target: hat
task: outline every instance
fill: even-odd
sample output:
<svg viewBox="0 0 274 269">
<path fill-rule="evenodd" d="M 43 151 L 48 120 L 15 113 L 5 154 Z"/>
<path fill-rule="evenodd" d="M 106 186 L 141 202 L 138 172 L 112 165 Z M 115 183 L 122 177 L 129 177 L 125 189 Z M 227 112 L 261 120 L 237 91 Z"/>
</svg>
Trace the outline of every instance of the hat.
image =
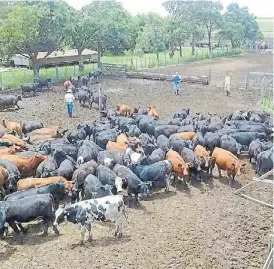
<svg viewBox="0 0 274 269">
<path fill-rule="evenodd" d="M 68 93 L 72 93 L 72 89 L 68 89 L 67 92 Z"/>
</svg>

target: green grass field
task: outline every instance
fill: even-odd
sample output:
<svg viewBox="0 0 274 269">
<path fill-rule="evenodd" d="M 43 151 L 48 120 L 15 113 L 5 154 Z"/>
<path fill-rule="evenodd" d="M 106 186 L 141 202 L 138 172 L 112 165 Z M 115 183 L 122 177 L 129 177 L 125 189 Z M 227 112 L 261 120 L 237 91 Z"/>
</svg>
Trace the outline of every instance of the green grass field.
<svg viewBox="0 0 274 269">
<path fill-rule="evenodd" d="M 272 37 L 273 39 L 273 18 L 257 18 L 257 21 L 259 25 L 260 29 L 266 39 L 267 38 Z"/>
<path fill-rule="evenodd" d="M 191 48 L 183 48 L 183 55 L 184 56 L 180 57 L 179 51 L 176 51 L 174 57 L 170 58 L 168 52 L 163 52 L 159 54 L 159 63 L 157 60 L 156 54 L 146 54 L 142 57 L 135 56 L 131 55 L 117 56 L 106 56 L 102 57 L 102 63 L 126 64 L 129 70 L 141 70 L 147 68 L 153 68 L 159 66 L 164 66 L 202 60 L 209 58 L 209 54 L 208 49 L 204 48 L 196 49 L 195 55 L 191 55 Z M 33 81 L 33 71 L 30 69 L 21 69 L 17 68 L 10 71 L 0 72 L 0 85 L 7 87 L 17 88 L 24 83 Z M 69 78 L 71 76 L 80 75 L 79 70 L 77 65 L 75 66 L 64 66 L 56 68 L 55 67 L 47 68 L 41 68 L 39 73 L 41 78 L 45 78 L 49 77 L 54 81 L 62 81 Z M 241 50 L 226 51 L 225 49 L 216 49 L 212 56 L 213 58 L 227 56 L 231 56 L 240 54 Z M 86 64 L 84 68 L 84 74 L 97 69 L 97 65 L 96 62 L 91 64 Z"/>
</svg>

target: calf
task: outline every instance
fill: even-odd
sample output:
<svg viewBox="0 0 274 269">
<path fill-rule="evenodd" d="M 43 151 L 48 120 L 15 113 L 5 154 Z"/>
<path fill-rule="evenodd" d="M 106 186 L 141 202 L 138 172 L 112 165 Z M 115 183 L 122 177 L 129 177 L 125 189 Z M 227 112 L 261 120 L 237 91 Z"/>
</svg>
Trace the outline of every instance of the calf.
<svg viewBox="0 0 274 269">
<path fill-rule="evenodd" d="M 160 149 L 155 149 L 151 154 L 146 160 L 146 162 L 148 165 L 162 161 L 165 159 L 165 153 L 162 149 L 158 148 Z"/>
<path fill-rule="evenodd" d="M 222 177 L 221 170 L 225 170 L 226 171 L 229 178 L 229 184 L 231 187 L 234 180 L 236 175 L 241 175 L 242 170 L 245 165 L 245 164 L 240 161 L 237 157 L 230 152 L 226 150 L 216 147 L 212 153 L 212 157 L 214 157 L 219 173 L 219 177 Z M 210 174 L 212 175 L 212 168 Z"/>
<path fill-rule="evenodd" d="M 51 79 L 49 78 L 42 78 L 36 79 L 35 77 L 34 82 L 37 88 L 38 89 L 42 90 L 44 86 L 45 87 L 47 88 L 48 91 L 49 89 L 49 82 L 51 82 Z"/>
<path fill-rule="evenodd" d="M 21 93 L 23 97 L 26 97 L 26 93 L 32 93 L 32 96 L 34 96 L 37 90 L 37 85 L 34 83 L 24 83 L 26 84 L 22 84 L 21 87 Z"/>
<path fill-rule="evenodd" d="M 99 93 L 97 92 L 93 93 L 92 92 L 91 99 L 91 107 L 93 103 L 98 104 L 99 107 Z M 106 110 L 107 102 L 107 96 L 105 94 L 101 94 L 101 104 L 102 110 Z"/>
<path fill-rule="evenodd" d="M 22 138 L 22 127 L 19 123 L 6 120 L 3 120 L 2 123 L 3 126 L 8 130 L 16 132 L 19 137 Z"/>
<path fill-rule="evenodd" d="M 17 200 L 7 201 L 0 202 L 0 233 L 2 236 L 5 231 L 5 223 L 6 221 L 15 232 L 19 231 L 16 224 L 16 222 L 23 232 L 27 231 L 23 227 L 21 223 L 28 222 L 32 221 L 39 217 L 43 217 L 44 230 L 43 235 L 47 235 L 49 226 L 51 226 L 54 220 L 54 214 L 53 210 L 54 206 L 53 196 L 49 194 L 39 194 Z M 53 229 L 56 234 L 60 234 L 56 226 L 54 226 Z"/>
<path fill-rule="evenodd" d="M 123 229 L 125 213 L 125 207 L 123 199 L 123 196 L 119 195 L 114 196 L 108 196 L 101 198 L 88 200 L 79 202 L 64 208 L 60 208 L 56 211 L 54 224 L 55 228 L 60 222 L 66 216 L 69 221 L 73 223 L 81 223 L 81 237 L 80 244 L 83 244 L 86 228 L 89 232 L 89 240 L 92 240 L 91 227 L 91 223 L 97 221 L 101 222 L 110 221 L 115 223 L 115 236 L 119 235 L 120 238 L 123 233 Z"/>
</svg>

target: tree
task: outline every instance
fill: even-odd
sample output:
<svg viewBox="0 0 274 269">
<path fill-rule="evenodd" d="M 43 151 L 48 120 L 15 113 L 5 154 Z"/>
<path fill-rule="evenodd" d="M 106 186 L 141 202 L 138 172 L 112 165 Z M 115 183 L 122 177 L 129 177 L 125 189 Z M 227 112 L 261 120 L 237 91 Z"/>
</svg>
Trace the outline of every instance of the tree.
<svg viewBox="0 0 274 269">
<path fill-rule="evenodd" d="M 159 16 L 155 14 L 149 14 L 148 20 L 147 22 L 139 33 L 136 42 L 136 46 L 135 50 L 141 50 L 146 53 L 150 52 L 152 53 L 156 53 L 157 57 L 158 65 L 159 63 L 159 52 L 165 51 L 166 47 L 166 40 L 164 20 Z"/>
<path fill-rule="evenodd" d="M 194 54 L 194 41 L 202 36 L 203 29 L 205 29 L 207 33 L 208 38 L 209 50 L 213 47 L 211 46 L 212 38 L 213 31 L 219 28 L 221 24 L 221 14 L 222 6 L 220 3 L 216 3 L 204 1 L 186 1 L 172 0 L 162 3 L 166 9 L 174 18 L 179 19 L 184 22 L 187 23 L 192 37 L 192 54 Z"/>
<path fill-rule="evenodd" d="M 256 17 L 249 13 L 247 8 L 240 8 L 237 3 L 232 3 L 227 7 L 227 11 L 223 16 L 223 24 L 219 33 L 221 39 L 225 39 L 230 41 L 232 48 L 239 47 L 244 44 L 248 41 L 254 42 L 262 37 L 262 35 L 259 29 L 258 23 L 256 21 Z"/>
<path fill-rule="evenodd" d="M 90 4 L 82 8 L 82 13 L 90 18 L 95 22 L 95 29 L 94 36 L 101 46 L 103 52 L 110 52 L 115 55 L 122 53 L 126 50 L 130 48 L 131 42 L 133 22 L 131 17 L 129 13 L 122 7 L 120 3 L 111 0 L 109 1 L 94 1 Z"/>
<path fill-rule="evenodd" d="M 44 2 L 37 4 L 30 3 L 18 5 L 11 10 L 7 15 L 0 26 L 0 36 L 1 42 L 4 46 L 3 51 L 4 49 L 6 55 L 10 56 L 16 53 L 25 55 L 31 58 L 34 75 L 35 77 L 39 77 L 39 62 L 37 58 L 39 52 L 47 52 L 45 58 L 55 50 L 59 49 L 66 35 L 66 25 L 68 25 L 68 21 L 66 19 L 65 12 L 67 5 L 62 2 L 57 2 L 54 8 L 54 19 L 52 16 L 53 7 Z"/>
<path fill-rule="evenodd" d="M 182 44 L 190 35 L 190 30 L 188 24 L 176 19 L 168 18 L 166 22 L 166 27 L 167 39 L 169 43 L 170 56 L 173 57 L 176 47 L 180 47 L 180 57 L 182 57 Z"/>
</svg>

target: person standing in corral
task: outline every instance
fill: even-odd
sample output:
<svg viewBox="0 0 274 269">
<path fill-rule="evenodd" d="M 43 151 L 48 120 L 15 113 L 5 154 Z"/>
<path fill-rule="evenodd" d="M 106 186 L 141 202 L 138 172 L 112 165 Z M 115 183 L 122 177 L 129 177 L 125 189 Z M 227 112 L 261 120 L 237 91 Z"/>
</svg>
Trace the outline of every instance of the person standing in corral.
<svg viewBox="0 0 274 269">
<path fill-rule="evenodd" d="M 72 92 L 72 89 L 68 89 L 66 94 L 65 95 L 65 101 L 67 106 L 68 112 L 68 114 L 70 118 L 72 117 L 73 107 L 73 103 L 75 99 L 75 98 Z"/>
<path fill-rule="evenodd" d="M 176 72 L 176 74 L 173 79 L 175 94 L 178 95 L 179 95 L 179 83 L 181 79 L 181 78 L 178 74 L 178 72 Z"/>
<path fill-rule="evenodd" d="M 231 80 L 231 75 L 228 73 L 227 73 L 225 78 L 222 84 L 223 86 L 224 84 L 224 89 L 228 97 L 229 95 L 230 97 Z"/>
</svg>

